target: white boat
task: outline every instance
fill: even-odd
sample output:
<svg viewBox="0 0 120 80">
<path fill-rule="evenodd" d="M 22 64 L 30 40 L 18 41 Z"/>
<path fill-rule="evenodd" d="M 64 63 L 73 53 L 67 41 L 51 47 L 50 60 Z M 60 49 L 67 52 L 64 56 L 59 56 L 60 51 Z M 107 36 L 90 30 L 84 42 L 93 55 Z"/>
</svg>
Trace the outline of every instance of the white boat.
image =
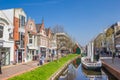
<svg viewBox="0 0 120 80">
<path fill-rule="evenodd" d="M 87 69 L 94 70 L 100 70 L 102 65 L 101 62 L 102 61 L 98 61 L 92 62 L 91 63 L 90 58 L 86 57 L 82 57 L 81 60 L 82 66 Z"/>
<path fill-rule="evenodd" d="M 100 70 L 102 66 L 101 60 L 97 61 L 94 61 L 94 46 L 93 42 L 90 42 L 87 46 L 87 56 L 86 57 L 82 57 L 81 60 L 82 66 L 87 69 L 94 70 Z"/>
</svg>

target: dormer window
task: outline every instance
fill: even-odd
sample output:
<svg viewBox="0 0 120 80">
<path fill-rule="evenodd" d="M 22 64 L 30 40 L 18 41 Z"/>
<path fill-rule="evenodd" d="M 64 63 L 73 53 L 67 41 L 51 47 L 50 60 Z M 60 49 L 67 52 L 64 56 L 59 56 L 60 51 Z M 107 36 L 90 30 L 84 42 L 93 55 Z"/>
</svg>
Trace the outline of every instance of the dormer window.
<svg viewBox="0 0 120 80">
<path fill-rule="evenodd" d="M 3 26 L 0 26 L 0 38 L 4 37 L 3 36 Z"/>
</svg>

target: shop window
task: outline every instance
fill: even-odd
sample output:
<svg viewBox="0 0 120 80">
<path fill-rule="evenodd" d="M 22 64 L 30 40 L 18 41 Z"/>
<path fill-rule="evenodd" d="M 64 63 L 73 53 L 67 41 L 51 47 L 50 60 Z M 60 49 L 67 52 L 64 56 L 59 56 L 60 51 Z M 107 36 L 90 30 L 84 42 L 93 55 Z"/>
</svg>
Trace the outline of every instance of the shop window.
<svg viewBox="0 0 120 80">
<path fill-rule="evenodd" d="M 38 54 L 38 50 L 36 50 L 36 54 Z"/>
<path fill-rule="evenodd" d="M 4 37 L 3 36 L 3 26 L 0 26 L 0 38 Z"/>
</svg>

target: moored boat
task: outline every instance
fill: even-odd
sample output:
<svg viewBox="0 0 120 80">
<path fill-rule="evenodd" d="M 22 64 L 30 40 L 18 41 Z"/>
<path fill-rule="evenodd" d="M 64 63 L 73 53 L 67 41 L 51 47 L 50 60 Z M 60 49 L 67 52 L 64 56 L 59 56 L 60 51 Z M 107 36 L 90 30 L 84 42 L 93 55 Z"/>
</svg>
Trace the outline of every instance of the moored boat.
<svg viewBox="0 0 120 80">
<path fill-rule="evenodd" d="M 94 46 L 93 41 L 91 42 L 87 45 L 87 56 L 86 57 L 82 57 L 81 60 L 82 66 L 87 69 L 92 70 L 100 70 L 102 66 L 101 60 L 95 61 L 94 58 Z"/>
<path fill-rule="evenodd" d="M 86 57 L 82 57 L 81 60 L 82 66 L 87 69 L 92 70 L 100 70 L 102 65 L 101 61 L 99 61 L 101 60 L 92 62 L 91 63 L 90 58 Z"/>
</svg>

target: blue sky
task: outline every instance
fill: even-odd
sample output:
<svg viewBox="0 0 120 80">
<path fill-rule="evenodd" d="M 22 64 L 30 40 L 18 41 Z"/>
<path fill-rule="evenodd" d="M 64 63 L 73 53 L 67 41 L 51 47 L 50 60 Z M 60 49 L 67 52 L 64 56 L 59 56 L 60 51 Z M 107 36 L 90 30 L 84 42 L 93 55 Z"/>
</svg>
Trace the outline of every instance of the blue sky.
<svg viewBox="0 0 120 80">
<path fill-rule="evenodd" d="M 63 25 L 66 32 L 67 32 L 74 37 L 76 41 L 78 41 L 81 45 L 85 45 L 86 44 L 98 34 L 104 30 L 106 28 L 118 21 L 120 21 L 120 0 L 0 0 L 0 9 L 17 8 L 23 8 L 27 15 L 33 19 L 34 19 L 36 23 L 41 23 L 42 16 L 43 18 L 44 16 L 45 26 L 48 27 L 52 27 L 56 25 L 56 24 Z"/>
</svg>

